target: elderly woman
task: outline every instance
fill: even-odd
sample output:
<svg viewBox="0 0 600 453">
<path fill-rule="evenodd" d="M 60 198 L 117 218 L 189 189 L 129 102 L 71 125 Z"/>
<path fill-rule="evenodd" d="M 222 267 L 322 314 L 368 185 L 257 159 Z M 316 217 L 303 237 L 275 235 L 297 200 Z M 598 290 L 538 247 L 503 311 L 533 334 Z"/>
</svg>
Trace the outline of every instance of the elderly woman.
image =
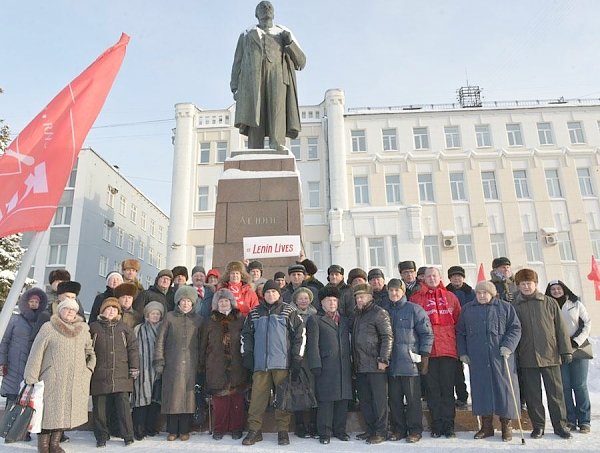
<svg viewBox="0 0 600 453">
<path fill-rule="evenodd" d="M 481 281 L 475 288 L 476 300 L 468 303 L 464 306 L 456 328 L 458 353 L 462 362 L 470 365 L 470 377 L 472 396 L 472 414 L 482 417 L 482 427 L 474 436 L 475 440 L 494 436 L 493 416 L 498 415 L 501 423 L 502 441 L 508 441 L 512 439 L 511 419 L 517 418 L 515 403 L 511 392 L 515 392 L 516 401 L 519 401 L 519 392 L 514 353 L 521 337 L 521 325 L 513 306 L 497 297 L 497 292 L 493 282 Z M 513 386 L 511 390 L 505 364 L 505 358 L 509 365 Z"/>
<path fill-rule="evenodd" d="M 224 433 L 231 432 L 233 439 L 240 439 L 245 425 L 245 414 L 244 395 L 247 385 L 247 373 L 242 363 L 241 352 L 241 332 L 245 318 L 239 311 L 233 294 L 228 289 L 220 289 L 214 294 L 212 304 L 212 314 L 203 326 L 200 337 L 199 368 L 199 373 L 205 375 L 206 389 L 212 395 L 214 426 L 213 440 L 222 440 Z"/>
<path fill-rule="evenodd" d="M 228 264 L 219 284 L 217 289 L 226 288 L 232 293 L 236 300 L 238 310 L 246 317 L 251 309 L 255 307 L 258 303 L 258 298 L 253 288 L 250 284 L 250 278 L 243 263 L 239 261 L 233 261 Z"/>
<path fill-rule="evenodd" d="M 158 331 L 154 352 L 153 365 L 157 374 L 162 374 L 162 390 L 161 413 L 166 414 L 167 421 L 168 441 L 174 441 L 178 437 L 183 441 L 189 440 L 192 423 L 192 417 L 196 407 L 195 388 L 198 359 L 198 353 L 200 326 L 202 318 L 193 309 L 198 298 L 198 294 L 195 288 L 190 286 L 182 286 L 176 291 L 174 301 L 176 305 L 174 310 L 167 313 Z"/>
<path fill-rule="evenodd" d="M 156 381 L 159 377 L 152 364 L 158 330 L 164 316 L 164 305 L 157 301 L 152 301 L 144 307 L 145 323 L 136 326 L 134 330 L 138 343 L 138 349 L 140 360 L 139 376 L 134 382 L 133 397 L 132 395 L 134 436 L 137 440 L 141 440 L 147 435 L 152 437 L 158 433 L 158 419 L 160 412 L 160 403 L 152 399 L 153 386 L 161 383 Z"/>
<path fill-rule="evenodd" d="M 43 380 L 45 385 L 44 406 L 42 422 L 42 431 L 38 436 L 38 452 L 65 453 L 59 443 L 64 430 L 80 426 L 88 421 L 88 405 L 91 375 L 95 368 L 96 360 L 88 325 L 78 314 L 79 306 L 76 299 L 68 297 L 63 299 L 57 306 L 57 314 L 53 314 L 48 322 L 42 326 L 34 341 L 24 372 L 25 384 L 33 385 Z"/>
<path fill-rule="evenodd" d="M 587 385 L 587 379 L 589 364 L 589 360 L 585 358 L 579 358 L 576 351 L 588 340 L 591 328 L 591 319 L 584 305 L 574 293 L 560 280 L 554 280 L 549 283 L 546 289 L 545 295 L 550 296 L 556 300 L 561 308 L 561 315 L 574 350 L 573 359 L 570 363 L 561 363 L 561 373 L 563 390 L 567 413 L 567 427 L 574 431 L 579 427 L 580 432 L 585 434 L 591 431 L 591 405 Z"/>
</svg>

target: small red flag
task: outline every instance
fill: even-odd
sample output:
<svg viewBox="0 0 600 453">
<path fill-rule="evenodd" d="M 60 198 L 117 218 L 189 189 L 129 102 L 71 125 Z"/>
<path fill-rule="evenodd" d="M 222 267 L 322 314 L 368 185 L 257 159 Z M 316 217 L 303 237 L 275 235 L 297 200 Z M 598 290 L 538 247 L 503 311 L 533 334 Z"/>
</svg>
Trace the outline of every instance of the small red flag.
<svg viewBox="0 0 600 453">
<path fill-rule="evenodd" d="M 48 228 L 85 138 L 101 110 L 123 60 L 129 36 L 123 33 L 118 43 L 107 50 L 55 97 L 23 130 L 11 143 L 0 160 L 0 237 L 24 231 L 42 231 Z"/>
<path fill-rule="evenodd" d="M 593 281 L 595 290 L 595 300 L 600 302 L 600 270 L 597 262 L 594 256 L 592 254 L 592 265 L 591 272 L 587 275 L 588 280 Z"/>
<path fill-rule="evenodd" d="M 480 265 L 477 278 L 477 283 L 481 282 L 482 281 L 487 281 L 484 270 L 483 263 L 480 263 Z"/>
</svg>

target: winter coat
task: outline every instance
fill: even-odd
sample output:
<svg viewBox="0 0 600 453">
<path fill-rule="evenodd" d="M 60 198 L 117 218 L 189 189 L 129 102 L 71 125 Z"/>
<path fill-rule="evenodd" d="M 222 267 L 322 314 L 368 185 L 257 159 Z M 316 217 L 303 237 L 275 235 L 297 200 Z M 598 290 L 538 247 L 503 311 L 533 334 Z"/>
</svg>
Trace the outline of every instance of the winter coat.
<svg viewBox="0 0 600 453">
<path fill-rule="evenodd" d="M 307 285 L 308 286 L 315 289 L 317 293 L 325 286 L 321 281 L 317 279 L 313 276 L 309 276 L 305 281 Z"/>
<path fill-rule="evenodd" d="M 588 339 L 591 329 L 591 319 L 584 304 L 579 300 L 574 301 L 570 300 L 566 300 L 561 309 L 561 313 L 564 323 L 567 335 L 580 346 Z"/>
<path fill-rule="evenodd" d="M 306 342 L 305 354 L 304 355 L 301 363 L 302 367 L 305 371 L 308 378 L 308 384 L 312 389 L 314 394 L 314 378 L 310 368 L 306 352 L 309 346 L 308 343 L 309 340 L 306 332 L 307 326 L 309 322 L 313 321 L 313 317 L 317 314 L 317 309 L 313 305 L 309 305 L 306 310 L 302 310 L 294 303 L 290 304 L 297 310 L 303 322 L 305 330 Z"/>
<path fill-rule="evenodd" d="M 32 343 L 31 334 L 40 313 L 45 311 L 47 304 L 47 297 L 45 292 L 39 288 L 31 288 L 23 293 L 18 301 L 18 305 L 20 313 L 12 315 L 9 321 L 0 346 L 0 365 L 5 365 L 8 369 L 8 374 L 3 376 L 0 392 L 3 396 L 10 395 L 17 395 L 20 390 L 20 384 L 23 379 L 23 374 Z M 40 303 L 38 309 L 34 312 L 29 306 L 28 301 L 31 295 L 38 295 L 40 298 Z"/>
<path fill-rule="evenodd" d="M 158 376 L 152 364 L 155 348 L 155 344 L 159 328 L 162 322 L 160 321 L 154 325 L 147 321 L 145 323 L 138 325 L 134 328 L 134 334 L 137 340 L 140 365 L 138 378 L 134 380 L 132 399 L 132 403 L 133 407 L 149 406 L 152 402 L 152 390 L 155 382 Z"/>
<path fill-rule="evenodd" d="M 225 284 L 218 286 L 218 289 L 225 288 L 230 290 L 234 296 L 236 300 L 237 304 L 237 309 L 245 316 L 247 316 L 251 309 L 258 305 L 258 298 L 253 288 L 250 284 L 243 283 L 239 291 L 235 291 L 235 284 L 230 282 L 226 282 Z M 212 310 L 212 298 L 211 300 L 211 312 Z"/>
<path fill-rule="evenodd" d="M 399 301 L 395 302 L 390 301 L 389 296 L 381 306 L 390 314 L 393 336 L 393 346 L 390 364 L 388 371 L 390 376 L 419 376 L 415 354 L 429 356 L 431 352 L 434 337 L 432 327 L 429 318 L 422 307 L 409 301 L 403 296 Z"/>
<path fill-rule="evenodd" d="M 193 309 L 204 319 L 208 319 L 211 315 L 212 311 L 212 301 L 214 294 L 214 290 L 212 285 L 204 285 L 204 296 L 201 300 L 199 297 L 196 304 Z"/>
<path fill-rule="evenodd" d="M 133 380 L 129 375 L 129 368 L 139 369 L 139 357 L 137 340 L 131 328 L 126 325 L 120 320 L 120 316 L 110 321 L 100 315 L 98 320 L 90 325 L 90 332 L 96 357 L 96 368 L 92 376 L 90 393 L 94 396 L 122 392 L 133 392 Z"/>
<path fill-rule="evenodd" d="M 48 323 L 43 324 L 33 343 L 25 369 L 24 378 L 27 384 L 35 384 L 43 380 L 45 385 L 42 429 L 68 429 L 78 427 L 88 421 L 88 405 L 91 376 L 96 364 L 96 359 L 89 331 L 89 327 L 82 318 L 78 317 L 76 322 L 68 324 L 61 320 L 58 315 L 53 315 Z"/>
<path fill-rule="evenodd" d="M 324 314 L 319 314 L 312 317 L 307 324 L 307 351 L 308 365 L 311 370 L 317 369 L 321 372 L 314 378 L 316 394 L 318 402 L 346 400 L 352 399 L 352 369 L 350 339 L 350 332 L 351 324 L 348 317 L 340 316 L 338 325 L 328 316 Z"/>
<path fill-rule="evenodd" d="M 490 282 L 492 282 L 496 288 L 498 298 L 512 303 L 516 294 L 518 290 L 513 277 L 509 277 L 508 279 L 503 279 L 497 274 L 493 271 L 489 272 L 491 277 Z"/>
<path fill-rule="evenodd" d="M 473 414 L 481 416 L 496 415 L 502 417 L 516 419 L 517 417 L 504 359 L 500 354 L 500 347 L 507 347 L 512 353 L 508 359 L 511 377 L 517 401 L 519 401 L 519 388 L 516 367 L 515 352 L 521 336 L 521 326 L 514 307 L 509 303 L 494 297 L 489 304 L 481 304 L 475 301 L 464 306 L 456 328 L 457 334 L 457 345 L 459 355 L 467 355 L 470 360 L 470 377 Z"/>
<path fill-rule="evenodd" d="M 306 345 L 305 327 L 296 309 L 291 305 L 279 300 L 272 304 L 262 301 L 254 308 L 250 312 L 245 321 L 242 333 L 241 351 L 242 355 L 252 354 L 254 365 L 253 371 L 262 371 L 276 369 L 289 369 L 292 361 L 302 361 Z"/>
<path fill-rule="evenodd" d="M 338 302 L 338 311 L 340 315 L 345 316 L 349 318 L 353 316 L 354 311 L 355 307 L 355 301 L 352 287 L 343 282 L 336 286 L 340 293 L 340 296 Z M 323 312 L 322 307 L 317 308 L 321 314 Z M 330 287 L 335 286 L 330 283 L 325 286 Z"/>
<path fill-rule="evenodd" d="M 161 413 L 166 414 L 174 414 L 195 413 L 195 388 L 198 359 L 198 350 L 202 318 L 193 311 L 183 314 L 178 305 L 175 310 L 167 313 L 159 329 L 155 347 L 153 365 L 163 367 L 162 380 L 162 390 Z"/>
<path fill-rule="evenodd" d="M 133 329 L 138 325 L 144 322 L 144 318 L 143 315 L 132 307 L 128 309 L 122 309 L 121 321 L 131 329 Z"/>
<path fill-rule="evenodd" d="M 519 291 L 513 303 L 522 327 L 522 333 L 517 352 L 517 356 L 519 367 L 528 368 L 534 368 L 552 366 L 557 366 L 561 365 L 560 354 L 572 353 L 572 347 L 563 321 L 558 303 L 552 298 L 536 291 L 532 297 L 525 297 Z"/>
<path fill-rule="evenodd" d="M 160 290 L 156 283 L 157 279 L 156 278 L 155 284 L 149 287 L 148 289 L 141 292 L 138 295 L 134 300 L 133 304 L 133 308 L 139 313 L 143 313 L 145 307 L 148 303 L 152 301 L 156 301 L 162 303 L 165 309 L 165 313 L 174 309 L 174 305 L 170 305 L 168 299 L 168 294 L 171 290 L 171 287 L 164 292 Z"/>
<path fill-rule="evenodd" d="M 460 304 L 455 295 L 450 292 L 448 292 L 441 282 L 436 288 L 432 289 L 426 285 L 422 285 L 419 291 L 411 296 L 410 301 L 419 305 L 423 308 L 428 315 L 433 328 L 434 340 L 431 355 L 432 358 L 441 357 L 450 357 L 457 358 L 455 327 L 458 321 L 461 309 Z"/>
<path fill-rule="evenodd" d="M 406 293 L 405 295 L 408 300 L 410 300 L 411 296 L 416 293 L 420 291 L 421 287 L 421 284 L 417 281 L 415 281 L 414 285 L 411 287 L 408 286 L 410 285 L 406 285 Z"/>
<path fill-rule="evenodd" d="M 94 300 L 90 313 L 88 321 L 88 324 L 95 322 L 100 314 L 99 312 L 102 304 L 105 299 L 109 297 L 114 297 L 114 290 L 107 285 L 104 292 L 97 295 Z"/>
<path fill-rule="evenodd" d="M 32 330 L 31 335 L 31 343 L 35 339 L 43 324 L 49 321 L 52 315 L 58 315 L 58 311 L 57 308 L 60 302 L 55 296 L 53 303 L 49 301 L 46 310 L 40 312 L 37 318 L 35 325 Z M 77 301 L 79 308 L 78 315 L 84 320 L 86 319 L 84 310 L 78 298 Z"/>
<path fill-rule="evenodd" d="M 234 309 L 227 315 L 214 310 L 211 315 L 205 322 L 201 331 L 200 338 L 198 372 L 205 375 L 206 390 L 211 393 L 226 395 L 232 392 L 245 390 L 247 382 L 247 371 L 243 366 L 241 352 L 241 334 L 245 318 L 238 310 Z"/>
<path fill-rule="evenodd" d="M 379 291 L 373 291 L 373 299 L 375 303 L 375 304 L 381 306 L 388 297 L 388 293 L 387 284 L 382 287 L 384 288 Z"/>
<path fill-rule="evenodd" d="M 448 284 L 446 287 L 447 290 L 451 292 L 456 296 L 459 301 L 461 308 L 465 306 L 469 302 L 475 301 L 476 297 L 476 294 L 472 287 L 465 283 L 459 288 L 455 288 L 452 284 Z"/>
<path fill-rule="evenodd" d="M 318 292 L 314 286 L 310 286 L 304 281 L 301 285 L 295 288 L 293 287 L 292 283 L 289 283 L 282 288 L 281 293 L 281 300 L 287 304 L 291 304 L 293 300 L 292 296 L 296 289 L 300 287 L 304 287 L 310 290 L 313 294 L 312 304 L 319 312 L 320 308 L 320 305 L 318 296 Z"/>
<path fill-rule="evenodd" d="M 384 309 L 372 302 L 361 310 L 356 307 L 352 327 L 352 346 L 354 370 L 357 373 L 384 373 L 387 371 L 378 369 L 378 362 L 386 363 L 390 362 L 393 340 L 393 336 L 389 314 Z"/>
</svg>

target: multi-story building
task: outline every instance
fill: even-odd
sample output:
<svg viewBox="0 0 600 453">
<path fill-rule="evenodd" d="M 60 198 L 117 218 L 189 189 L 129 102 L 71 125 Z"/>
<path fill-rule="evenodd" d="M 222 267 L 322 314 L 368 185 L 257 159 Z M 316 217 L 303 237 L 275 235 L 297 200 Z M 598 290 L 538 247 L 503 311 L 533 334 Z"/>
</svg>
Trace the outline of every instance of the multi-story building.
<svg viewBox="0 0 600 453">
<path fill-rule="evenodd" d="M 47 283 L 49 274 L 53 269 L 65 268 L 71 273 L 72 279 L 82 283 L 82 289 L 79 299 L 88 311 L 97 293 L 105 290 L 107 274 L 114 270 L 120 271 L 120 264 L 125 259 L 135 258 L 141 262 L 141 269 L 138 275 L 145 288 L 153 283 L 159 269 L 164 266 L 167 248 L 166 241 L 169 219 L 163 211 L 92 149 L 82 149 L 63 194 L 50 227 L 46 232 L 29 275 L 42 287 Z M 25 233 L 22 246 L 27 247 L 33 233 Z"/>
<path fill-rule="evenodd" d="M 419 265 L 436 265 L 444 270 L 456 263 L 467 269 L 467 281 L 474 283 L 480 262 L 488 273 L 494 256 L 509 256 L 515 270 L 526 266 L 538 271 L 542 291 L 549 280 L 560 278 L 595 309 L 593 287 L 587 279 L 593 254 L 600 259 L 600 100 L 487 102 L 468 107 L 464 103 L 377 108 L 346 108 L 342 90 L 328 90 L 321 105 L 300 107 L 303 131 L 298 139 L 289 141 L 289 149 L 296 157 L 303 190 L 304 225 L 303 242 L 307 253 L 323 271 L 332 262 L 346 267 L 381 268 L 387 277 L 398 276 L 397 262 L 411 258 Z M 219 111 L 203 111 L 190 104 L 177 104 L 173 188 L 168 264 L 211 264 L 212 243 L 217 182 L 230 151 L 245 148 L 245 138 L 232 126 L 235 106 Z"/>
</svg>

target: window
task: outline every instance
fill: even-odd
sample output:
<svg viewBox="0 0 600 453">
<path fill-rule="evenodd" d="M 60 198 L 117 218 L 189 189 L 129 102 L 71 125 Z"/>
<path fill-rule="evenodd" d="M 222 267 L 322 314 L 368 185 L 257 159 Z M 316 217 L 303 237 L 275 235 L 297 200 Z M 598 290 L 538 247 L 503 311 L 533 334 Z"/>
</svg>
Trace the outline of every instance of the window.
<svg viewBox="0 0 600 453">
<path fill-rule="evenodd" d="M 471 235 L 457 235 L 457 240 L 459 255 L 459 259 L 461 264 L 469 264 L 475 262 L 474 258 L 472 242 Z"/>
<path fill-rule="evenodd" d="M 150 287 L 153 283 L 152 277 L 150 276 L 146 276 L 145 279 L 146 282 L 145 287 Z M 141 282 L 141 279 L 140 280 Z"/>
<path fill-rule="evenodd" d="M 537 123 L 539 141 L 540 145 L 553 145 L 554 141 L 552 127 L 551 123 L 547 122 Z"/>
<path fill-rule="evenodd" d="M 354 176 L 354 184 L 355 204 L 360 205 L 369 205 L 369 197 L 368 176 Z"/>
<path fill-rule="evenodd" d="M 290 142 L 290 149 L 296 160 L 300 160 L 301 144 L 301 143 L 300 139 L 292 139 Z"/>
<path fill-rule="evenodd" d="M 154 266 L 156 266 L 156 257 L 154 249 L 151 246 L 148 251 L 149 257 L 148 261 L 149 265 Z"/>
<path fill-rule="evenodd" d="M 400 177 L 399 173 L 394 175 L 385 175 L 386 196 L 387 204 L 401 204 L 401 194 Z"/>
<path fill-rule="evenodd" d="M 571 240 L 570 235 L 568 231 L 558 232 L 559 249 L 560 253 L 561 261 L 573 261 L 575 260 L 572 248 Z"/>
<path fill-rule="evenodd" d="M 384 239 L 381 237 L 368 238 L 369 255 L 370 263 L 370 267 L 386 267 L 385 259 Z"/>
<path fill-rule="evenodd" d="M 103 224 L 103 235 L 102 233 L 103 240 L 108 241 L 106 242 L 111 242 L 112 230 L 112 228 L 108 226 L 107 221 L 109 220 L 106 220 Z"/>
<path fill-rule="evenodd" d="M 449 175 L 450 181 L 452 201 L 467 201 L 465 187 L 464 176 L 464 172 L 451 172 Z"/>
<path fill-rule="evenodd" d="M 577 171 L 580 189 L 581 193 L 583 197 L 590 197 L 595 195 L 589 168 L 578 168 Z"/>
<path fill-rule="evenodd" d="M 66 265 L 67 250 L 68 248 L 67 244 L 57 244 L 53 245 L 50 245 L 49 248 L 48 265 Z"/>
<path fill-rule="evenodd" d="M 389 129 L 382 129 L 383 149 L 384 151 L 388 151 L 397 150 L 397 142 L 396 129 L 391 128 Z"/>
<path fill-rule="evenodd" d="M 164 229 L 162 225 L 159 225 L 158 228 L 158 241 L 162 243 L 164 239 Z"/>
<path fill-rule="evenodd" d="M 113 262 L 112 271 L 119 272 L 121 271 L 121 266 L 120 261 L 114 260 Z"/>
<path fill-rule="evenodd" d="M 126 216 L 126 199 L 122 194 L 120 197 L 120 201 L 119 212 L 122 216 Z"/>
<path fill-rule="evenodd" d="M 140 220 L 140 226 L 143 231 L 146 231 L 147 225 L 147 217 L 146 212 L 142 211 L 141 213 Z"/>
<path fill-rule="evenodd" d="M 571 144 L 580 144 L 585 143 L 584 133 L 583 128 L 581 122 L 569 122 L 567 123 L 569 134 Z"/>
<path fill-rule="evenodd" d="M 315 160 L 319 158 L 318 149 L 318 138 L 316 137 L 310 137 L 307 139 L 308 149 L 308 159 L 311 160 Z"/>
<path fill-rule="evenodd" d="M 393 262 L 397 264 L 400 260 L 400 254 L 399 249 L 397 236 L 393 235 L 391 238 L 392 242 L 392 250 Z"/>
<path fill-rule="evenodd" d="M 54 218 L 54 225 L 70 225 L 71 220 L 72 208 L 71 206 L 58 206 Z"/>
<path fill-rule="evenodd" d="M 436 264 L 440 264 L 440 253 L 438 235 L 433 235 L 431 236 L 424 236 L 424 240 L 423 244 L 424 248 L 424 255 L 426 264 L 432 265 Z"/>
<path fill-rule="evenodd" d="M 162 269 L 163 267 L 163 257 L 161 253 L 157 253 L 156 263 L 156 267 L 159 269 Z"/>
<path fill-rule="evenodd" d="M 548 192 L 550 198 L 562 198 L 563 196 L 558 173 L 558 169 L 546 169 L 545 172 L 547 186 Z"/>
<path fill-rule="evenodd" d="M 446 148 L 450 149 L 453 148 L 461 148 L 460 130 L 459 126 L 446 126 L 444 128 L 446 144 Z"/>
<path fill-rule="evenodd" d="M 114 196 L 116 189 L 109 185 L 107 188 L 106 197 L 106 203 L 109 207 L 114 208 Z"/>
<path fill-rule="evenodd" d="M 504 234 L 490 234 L 490 243 L 492 251 L 492 256 L 495 257 L 507 256 L 506 249 Z"/>
<path fill-rule="evenodd" d="M 140 260 L 144 260 L 145 258 L 145 245 L 143 241 L 140 241 L 138 249 L 138 257 Z"/>
<path fill-rule="evenodd" d="M 156 223 L 154 219 L 151 219 L 150 221 L 150 225 L 149 232 L 152 237 L 155 237 L 156 231 Z"/>
<path fill-rule="evenodd" d="M 119 227 L 117 227 L 116 240 L 116 246 L 119 248 L 123 249 L 124 247 L 124 241 L 125 233 L 123 229 Z"/>
<path fill-rule="evenodd" d="M 509 145 L 512 146 L 523 146 L 523 143 L 521 129 L 521 124 L 507 124 L 506 127 Z"/>
<path fill-rule="evenodd" d="M 356 258 L 357 266 L 361 268 L 362 257 L 361 238 L 357 237 L 355 237 L 355 242 Z"/>
<path fill-rule="evenodd" d="M 308 182 L 308 194 L 309 208 L 320 208 L 320 182 L 316 181 L 314 182 Z"/>
<path fill-rule="evenodd" d="M 210 143 L 208 142 L 204 142 L 200 144 L 199 164 L 205 164 L 209 163 L 210 159 Z"/>
<path fill-rule="evenodd" d="M 593 254 L 596 259 L 600 259 L 600 230 L 590 231 L 590 233 L 592 249 Z"/>
<path fill-rule="evenodd" d="M 498 194 L 495 176 L 495 173 L 492 171 L 485 171 L 481 173 L 484 196 L 485 200 L 498 200 Z"/>
<path fill-rule="evenodd" d="M 316 266 L 319 269 L 323 267 L 322 253 L 322 242 L 311 242 L 312 259 Z"/>
<path fill-rule="evenodd" d="M 196 265 L 199 266 L 204 266 L 205 262 L 205 246 L 197 246 L 195 247 Z"/>
<path fill-rule="evenodd" d="M 132 202 L 130 209 L 130 221 L 135 224 L 136 224 L 137 220 L 137 208 Z"/>
<path fill-rule="evenodd" d="M 366 141 L 365 130 L 351 130 L 352 146 L 352 152 L 367 152 L 366 145 Z"/>
<path fill-rule="evenodd" d="M 528 262 L 538 262 L 542 261 L 541 253 L 537 236 L 537 232 L 531 232 L 529 233 L 524 233 L 524 240 L 526 249 L 527 259 Z"/>
<path fill-rule="evenodd" d="M 75 186 L 77 171 L 77 167 L 73 168 L 69 176 L 69 180 L 68 180 L 66 188 L 74 188 Z"/>
<path fill-rule="evenodd" d="M 426 127 L 420 127 L 418 128 L 413 128 L 414 144 L 416 150 L 423 149 L 429 149 L 429 144 L 428 131 Z"/>
<path fill-rule="evenodd" d="M 100 258 L 98 271 L 100 276 L 105 277 L 107 276 L 108 272 L 108 258 L 105 256 L 101 255 Z"/>
<path fill-rule="evenodd" d="M 489 125 L 478 125 L 480 126 L 475 126 L 476 138 L 477 143 L 477 147 L 491 147 L 492 145 L 491 134 Z"/>
<path fill-rule="evenodd" d="M 197 211 L 208 211 L 209 186 L 199 186 L 198 188 Z"/>
<path fill-rule="evenodd" d="M 513 173 L 514 184 L 515 186 L 516 197 L 520 199 L 527 199 L 531 198 L 529 192 L 527 179 L 527 175 L 525 170 L 514 170 Z M 497 256 L 503 256 L 502 254 Z"/>
<path fill-rule="evenodd" d="M 419 196 L 420 202 L 435 202 L 434 195 L 432 176 L 432 173 L 422 173 L 418 175 Z"/>
<path fill-rule="evenodd" d="M 223 162 L 226 160 L 227 154 L 227 142 L 221 141 L 222 142 L 217 142 L 217 162 Z"/>
<path fill-rule="evenodd" d="M 129 254 L 134 255 L 135 251 L 135 239 L 133 235 L 129 234 L 128 237 L 128 244 L 127 250 Z"/>
</svg>

